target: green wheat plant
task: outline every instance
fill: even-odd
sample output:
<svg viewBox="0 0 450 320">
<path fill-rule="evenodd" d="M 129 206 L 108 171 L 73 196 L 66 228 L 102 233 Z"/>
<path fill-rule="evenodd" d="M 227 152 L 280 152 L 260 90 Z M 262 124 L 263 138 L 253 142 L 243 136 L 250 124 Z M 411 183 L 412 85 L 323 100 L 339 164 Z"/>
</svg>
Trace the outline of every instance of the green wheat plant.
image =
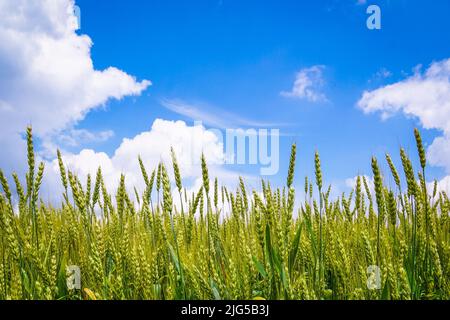
<svg viewBox="0 0 450 320">
<path fill-rule="evenodd" d="M 31 128 L 27 128 L 28 171 L 21 184 L 21 177 L 14 173 L 10 180 L 0 169 L 0 299 L 250 299 L 340 299 L 373 300 L 450 299 L 450 200 L 446 193 L 426 183 L 426 157 L 419 131 L 414 130 L 420 167 L 416 172 L 404 149 L 400 150 L 401 170 L 397 169 L 390 156 L 386 155 L 388 172 L 382 172 L 380 159 L 372 158 L 374 193 L 366 176 L 357 176 L 354 190 L 333 200 L 330 196 L 332 186 L 324 186 L 319 153 L 314 154 L 315 179 L 304 178 L 304 199 L 296 203 L 295 170 L 297 146 L 292 146 L 286 185 L 277 189 L 268 180 L 261 180 L 261 191 L 248 189 L 244 178 L 237 179 L 238 187 L 233 190 L 221 184 L 208 169 L 206 157 L 201 156 L 202 187 L 190 195 L 182 183 L 182 176 L 175 152 L 171 150 L 172 164 L 161 163 L 155 168 L 146 168 L 141 158 L 136 159 L 140 167 L 145 189 L 141 192 L 126 183 L 126 176 L 120 175 L 117 190 L 108 190 L 100 167 L 95 175 L 82 181 L 66 167 L 58 150 L 58 161 L 63 191 L 61 204 L 53 205 L 40 200 L 39 192 L 45 171 L 44 162 L 36 165 Z M 73 265 L 80 267 L 81 288 L 67 287 L 67 267 Z M 379 272 L 375 287 L 370 285 L 373 268 Z M 173 187 L 169 179 L 170 166 L 176 179 Z M 393 186 L 386 184 L 390 180 L 395 181 Z"/>
</svg>

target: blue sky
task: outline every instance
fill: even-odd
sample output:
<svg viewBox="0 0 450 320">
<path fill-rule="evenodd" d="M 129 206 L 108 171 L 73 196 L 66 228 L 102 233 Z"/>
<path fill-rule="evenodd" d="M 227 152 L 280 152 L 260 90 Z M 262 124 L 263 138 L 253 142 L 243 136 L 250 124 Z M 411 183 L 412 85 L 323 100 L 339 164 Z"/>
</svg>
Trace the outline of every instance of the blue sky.
<svg viewBox="0 0 450 320">
<path fill-rule="evenodd" d="M 436 124 L 424 125 L 424 116 L 415 111 L 408 114 L 406 107 L 412 101 L 400 102 L 397 111 L 388 119 L 381 119 L 381 107 L 373 106 L 369 115 L 356 106 L 365 91 L 371 92 L 412 78 L 420 71 L 424 75 L 430 64 L 448 59 L 450 55 L 449 22 L 450 2 L 445 0 L 427 1 L 374 1 L 367 3 L 355 0 L 291 1 L 139 1 L 101 1 L 77 0 L 76 4 L 81 8 L 81 29 L 75 32 L 79 35 L 88 35 L 93 43 L 90 54 L 95 70 L 104 70 L 112 65 L 141 81 L 148 78 L 152 85 L 132 96 L 124 92 L 119 99 L 104 99 L 103 108 L 89 108 L 62 129 L 73 128 L 97 132 L 109 130 L 114 133 L 111 138 L 63 146 L 68 153 L 75 154 L 88 147 L 112 157 L 125 138 L 131 138 L 149 130 L 155 119 L 182 120 L 191 127 L 197 119 L 176 113 L 164 106 L 164 101 L 180 101 L 196 108 L 204 114 L 221 118 L 226 111 L 230 122 L 236 116 L 236 127 L 245 122 L 263 123 L 281 129 L 280 173 L 271 179 L 280 184 L 284 183 L 291 143 L 296 142 L 298 146 L 297 178 L 300 185 L 305 175 L 312 176 L 314 150 L 320 151 L 326 181 L 342 187 L 345 180 L 359 174 L 370 174 L 370 159 L 372 155 L 383 157 L 385 152 L 391 153 L 399 165 L 398 150 L 401 145 L 415 157 L 415 145 L 412 131 L 415 126 L 420 127 L 427 147 L 446 130 L 444 125 Z M 291 92 L 298 73 L 315 66 L 320 69 L 320 84 L 312 88 L 326 98 L 315 101 L 302 97 L 288 97 L 281 92 Z M 377 4 L 381 9 L 382 30 L 369 30 L 366 26 L 368 4 Z M 437 159 L 429 170 L 429 179 L 442 179 L 449 171 L 450 166 Z M 259 166 L 232 166 L 233 172 L 258 176 Z M 384 101 L 398 101 L 383 96 Z M 422 64 L 422 71 L 413 70 Z"/>
<path fill-rule="evenodd" d="M 87 33 L 94 41 L 92 56 L 96 67 L 102 69 L 112 64 L 140 78 L 152 79 L 153 84 L 142 96 L 109 103 L 106 111 L 91 112 L 79 126 L 95 129 L 113 129 L 117 135 L 101 147 L 111 153 L 120 143 L 123 136 L 130 137 L 149 128 L 154 118 L 177 119 L 181 117 L 161 106 L 160 99 L 175 98 L 202 104 L 205 109 L 208 104 L 256 121 L 282 123 L 281 132 L 290 135 L 281 138 L 281 180 L 288 160 L 290 143 L 297 142 L 299 147 L 299 175 L 311 174 L 314 150 L 319 150 L 328 180 L 342 180 L 358 173 L 369 173 L 371 154 L 382 156 L 385 152 L 393 153 L 395 159 L 401 144 L 414 153 L 412 129 L 419 124 L 416 119 L 408 119 L 402 115 L 383 121 L 376 115 L 364 115 L 355 105 L 364 90 L 375 88 L 402 78 L 418 64 L 428 65 L 433 61 L 446 58 L 450 52 L 450 41 L 444 41 L 450 29 L 446 17 L 450 9 L 449 1 L 434 1 L 431 7 L 427 1 L 376 1 L 382 10 L 382 30 L 370 30 L 366 28 L 366 5 L 356 5 L 354 1 L 198 1 L 194 2 L 166 1 L 88 1 L 78 0 L 82 13 L 82 33 Z M 298 70 L 313 65 L 326 65 L 324 91 L 330 101 L 324 103 L 314 103 L 281 97 L 279 92 L 290 89 Z M 377 78 L 376 73 L 384 68 L 393 74 L 387 79 Z M 428 142 L 434 137 L 434 133 L 423 131 L 424 139 Z M 435 175 L 443 174 L 438 170 L 432 170 Z M 252 172 L 256 172 L 255 168 L 244 168 Z M 191 125 L 192 119 L 184 118 Z"/>
</svg>

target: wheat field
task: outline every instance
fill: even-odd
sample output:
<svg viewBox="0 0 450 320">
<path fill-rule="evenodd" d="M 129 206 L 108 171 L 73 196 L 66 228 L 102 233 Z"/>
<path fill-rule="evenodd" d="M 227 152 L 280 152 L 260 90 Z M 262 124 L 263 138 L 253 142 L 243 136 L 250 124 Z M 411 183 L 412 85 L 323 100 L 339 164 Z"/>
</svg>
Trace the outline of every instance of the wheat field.
<svg viewBox="0 0 450 320">
<path fill-rule="evenodd" d="M 354 190 L 336 199 L 330 199 L 330 187 L 323 185 L 319 153 L 315 155 L 315 178 L 304 180 L 304 198 L 299 206 L 295 205 L 294 176 L 297 146 L 292 146 L 289 168 L 285 187 L 273 189 L 269 181 L 261 181 L 262 192 L 248 189 L 241 178 L 237 190 L 230 190 L 220 184 L 208 170 L 205 157 L 201 159 L 203 186 L 195 194 L 186 194 L 174 151 L 171 164 L 160 163 L 156 168 L 146 168 L 138 158 L 146 188 L 142 194 L 126 185 L 125 176 L 121 175 L 118 190 L 107 190 L 100 167 L 95 177 L 88 176 L 87 181 L 82 181 L 66 168 L 58 151 L 61 182 L 64 188 L 60 205 L 45 204 L 38 195 L 44 172 L 44 163 L 36 166 L 31 128 L 27 128 L 28 170 L 24 187 L 15 173 L 10 179 L 0 170 L 2 192 L 0 196 L 0 299 L 301 299 L 388 299 L 450 299 L 450 202 L 447 194 L 426 183 L 426 158 L 419 131 L 415 131 L 420 168 L 414 168 L 408 155 L 401 148 L 401 170 L 396 168 L 388 154 L 386 160 L 394 186 L 389 188 L 381 174 L 379 160 L 372 158 L 374 193 L 365 176 L 357 177 Z M 81 288 L 70 289 L 67 285 L 68 265 L 80 266 Z M 175 184 L 170 183 L 168 170 L 173 170 Z M 179 205 L 175 205 L 173 194 L 179 195 Z M 126 190 L 134 190 L 133 198 Z"/>
</svg>

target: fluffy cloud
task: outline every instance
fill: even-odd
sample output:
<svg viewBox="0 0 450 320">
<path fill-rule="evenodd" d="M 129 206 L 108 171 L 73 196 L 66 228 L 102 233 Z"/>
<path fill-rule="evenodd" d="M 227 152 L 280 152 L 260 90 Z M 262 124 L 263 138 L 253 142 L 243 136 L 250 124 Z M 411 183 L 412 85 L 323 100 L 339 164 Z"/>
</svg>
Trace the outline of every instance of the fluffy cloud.
<svg viewBox="0 0 450 320">
<path fill-rule="evenodd" d="M 450 59 L 433 63 L 425 72 L 421 73 L 419 69 L 415 71 L 414 75 L 402 81 L 371 91 L 364 92 L 362 98 L 358 101 L 358 106 L 366 113 L 381 112 L 383 118 L 385 119 L 397 112 L 402 112 L 409 116 L 417 117 L 420 121 L 423 127 L 427 129 L 438 129 L 443 131 L 447 134 L 450 133 Z"/>
<path fill-rule="evenodd" d="M 16 147 L 23 145 L 20 134 L 28 124 L 32 124 L 36 136 L 48 142 L 64 130 L 71 130 L 76 123 L 83 119 L 88 112 L 103 105 L 110 99 L 120 99 L 129 95 L 140 95 L 151 83 L 146 80 L 139 82 L 135 78 L 116 68 L 110 67 L 104 70 L 95 70 L 91 56 L 92 40 L 86 35 L 79 35 L 75 32 L 76 19 L 73 13 L 74 4 L 72 0 L 0 0 L 0 80 L 0 148 L 7 151 L 8 156 L 0 158 L 0 166 L 7 167 L 21 159 Z M 90 136 L 82 133 L 82 138 Z M 103 138 L 109 135 L 104 133 Z M 18 149 L 23 153 L 23 148 Z"/>
<path fill-rule="evenodd" d="M 442 131 L 442 136 L 437 137 L 429 147 L 427 151 L 428 160 L 430 164 L 444 167 L 450 174 L 450 58 L 432 63 L 423 73 L 420 66 L 417 67 L 413 75 L 401 81 L 370 91 L 364 92 L 361 98 L 357 103 L 358 107 L 366 113 L 380 112 L 383 119 L 387 119 L 392 115 L 396 113 L 401 112 L 407 116 L 417 118 L 425 129 L 436 129 Z"/>
<path fill-rule="evenodd" d="M 126 96 L 141 94 L 151 84 L 148 80 L 139 81 L 134 77 L 114 67 L 96 71 L 91 55 L 92 40 L 86 35 L 78 35 L 75 31 L 77 23 L 73 12 L 74 0 L 0 0 L 0 108 L 0 148 L 2 152 L 0 166 L 6 171 L 17 170 L 22 173 L 18 165 L 25 165 L 26 146 L 22 134 L 27 124 L 32 124 L 35 138 L 40 140 L 40 149 L 36 160 L 45 162 L 46 168 L 41 194 L 42 198 L 49 201 L 61 200 L 62 188 L 59 173 L 59 166 L 54 154 L 58 145 L 80 146 L 88 142 L 104 141 L 115 134 L 110 130 L 95 133 L 75 127 L 91 110 L 102 107 L 109 99 L 121 99 Z M 76 154 L 62 150 L 63 158 L 67 168 L 77 175 L 84 182 L 89 174 L 94 178 L 98 167 L 101 166 L 107 187 L 111 192 L 117 185 L 121 173 L 125 174 L 127 185 L 131 188 L 135 186 L 142 191 L 143 183 L 138 161 L 139 154 L 150 173 L 161 160 L 170 166 L 170 146 L 174 148 L 185 184 L 190 192 L 197 190 L 201 184 L 200 154 L 204 153 L 209 165 L 212 179 L 216 176 L 224 183 L 230 185 L 236 184 L 237 175 L 222 166 L 224 158 L 222 141 L 213 133 L 200 126 L 188 126 L 182 121 L 168 121 L 156 119 L 150 130 L 141 133 L 130 139 L 125 138 L 112 155 L 90 149 L 84 149 Z M 171 167 L 168 174 L 173 178 Z M 176 204 L 179 197 L 173 197 Z"/>
<path fill-rule="evenodd" d="M 191 191 L 197 190 L 201 183 L 201 170 L 200 159 L 202 152 L 204 153 L 211 173 L 211 180 L 216 176 L 224 183 L 234 185 L 237 181 L 237 175 L 225 169 L 222 165 L 224 161 L 223 142 L 212 132 L 207 130 L 202 126 L 188 126 L 184 121 L 171 121 L 156 119 L 150 130 L 141 133 L 130 139 L 125 138 L 110 158 L 106 153 L 85 149 L 78 154 L 64 153 L 63 160 L 67 168 L 79 176 L 83 182 L 89 173 L 93 178 L 100 165 L 105 181 L 110 191 L 116 188 L 121 174 L 125 174 L 127 186 L 131 188 L 135 186 L 142 191 L 144 186 L 138 159 L 140 155 L 150 176 L 152 170 L 156 168 L 159 162 L 163 161 L 168 167 L 169 174 L 173 180 L 171 161 L 170 148 L 173 147 L 176 154 L 182 176 L 187 185 Z M 43 194 L 56 194 L 56 198 L 59 198 L 61 188 L 59 180 L 59 168 L 57 158 L 47 165 L 47 176 L 43 190 Z"/>
<path fill-rule="evenodd" d="M 321 92 L 321 88 L 322 88 L 325 82 L 323 78 L 323 71 L 325 67 L 321 65 L 316 65 L 311 67 L 302 69 L 296 74 L 296 78 L 294 82 L 293 88 L 289 91 L 282 91 L 281 95 L 285 97 L 291 98 L 304 99 L 311 102 L 322 102 L 327 101 L 326 96 Z"/>
</svg>

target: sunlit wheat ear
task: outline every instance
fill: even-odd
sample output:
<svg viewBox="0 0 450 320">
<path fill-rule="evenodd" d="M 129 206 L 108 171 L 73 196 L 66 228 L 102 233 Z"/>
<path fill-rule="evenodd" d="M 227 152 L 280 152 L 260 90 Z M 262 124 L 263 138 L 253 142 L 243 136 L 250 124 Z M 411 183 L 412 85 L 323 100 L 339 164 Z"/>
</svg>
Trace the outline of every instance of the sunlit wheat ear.
<svg viewBox="0 0 450 320">
<path fill-rule="evenodd" d="M 433 198 L 435 198 L 437 194 L 438 187 L 438 183 L 436 179 L 433 182 L 433 193 L 432 191 Z"/>
<path fill-rule="evenodd" d="M 138 156 L 138 159 L 141 172 L 142 176 L 147 187 L 149 186 L 150 182 L 146 169 L 142 160 L 140 156 Z"/>
<path fill-rule="evenodd" d="M 41 186 L 44 173 L 44 170 L 45 166 L 44 162 L 41 162 L 39 165 L 37 174 L 33 189 L 33 199 L 32 197 L 33 206 L 36 210 L 36 204 L 38 199 L 40 186 Z"/>
<path fill-rule="evenodd" d="M 202 174 L 203 182 L 203 186 L 208 197 L 209 191 L 209 183 L 208 170 L 205 157 L 203 153 L 202 152 L 201 160 Z"/>
<path fill-rule="evenodd" d="M 374 178 L 374 183 L 375 193 L 378 209 L 378 211 L 379 215 L 383 215 L 384 211 L 384 201 L 383 188 L 383 184 L 381 175 L 377 160 L 374 156 L 372 159 L 372 170 Z"/>
<path fill-rule="evenodd" d="M 315 169 L 316 183 L 320 191 L 322 188 L 322 175 L 320 159 L 319 154 L 316 150 L 315 155 Z"/>
<path fill-rule="evenodd" d="M 247 211 L 248 207 L 248 202 L 247 193 L 244 181 L 242 177 L 239 177 L 239 185 L 243 200 L 244 208 L 245 211 Z"/>
<path fill-rule="evenodd" d="M 14 229 L 14 223 L 13 216 L 10 212 L 11 212 L 11 208 L 9 204 L 6 204 L 2 194 L 0 194 L 0 204 L 1 216 L 0 214 L 1 221 L 0 230 L 2 230 L 2 234 L 6 234 L 7 246 L 9 252 L 4 252 L 4 254 L 10 255 L 12 259 L 16 261 L 20 261 L 20 247 Z M 16 297 L 16 299 L 20 299 L 20 297 Z"/>
<path fill-rule="evenodd" d="M 397 205 L 395 196 L 393 192 L 389 190 L 387 200 L 387 204 L 389 216 L 389 222 L 391 225 L 395 227 L 396 223 L 397 215 Z"/>
<path fill-rule="evenodd" d="M 218 181 L 217 176 L 214 181 L 214 205 L 217 210 L 219 198 L 218 185 Z"/>
<path fill-rule="evenodd" d="M 416 127 L 414 130 L 414 132 L 415 138 L 418 152 L 421 166 L 423 170 L 426 166 L 426 158 L 425 151 L 423 145 L 421 136 L 419 131 Z"/>
<path fill-rule="evenodd" d="M 33 139 L 32 130 L 31 126 L 29 126 L 26 131 L 27 139 L 27 148 L 28 172 L 28 179 L 27 184 L 28 183 L 27 189 L 28 191 L 28 195 L 31 196 L 32 185 L 34 182 L 35 161 L 34 152 Z"/>
<path fill-rule="evenodd" d="M 291 152 L 289 166 L 287 178 L 287 185 L 288 189 L 292 186 L 294 178 L 295 167 L 296 155 L 296 144 L 293 144 L 291 148 Z"/>
<path fill-rule="evenodd" d="M 287 211 L 290 215 L 289 216 L 291 219 L 291 215 L 294 209 L 295 193 L 295 189 L 292 187 L 290 187 L 288 193 L 288 204 Z"/>
<path fill-rule="evenodd" d="M 175 180 L 178 191 L 181 192 L 182 188 L 182 183 L 180 171 L 179 167 L 174 150 L 175 149 L 171 148 L 171 155 L 174 173 Z"/>
<path fill-rule="evenodd" d="M 15 173 L 13 173 L 13 177 L 16 187 L 17 195 L 18 193 L 20 203 L 23 204 L 26 200 L 26 198 L 24 190 L 22 185 L 20 182 L 18 175 Z M 0 169 L 0 180 L 2 180 L 1 176 L 2 174 Z"/>
<path fill-rule="evenodd" d="M 363 198 L 361 182 L 361 177 L 358 175 L 356 179 L 355 194 L 355 208 L 357 212 L 359 218 L 361 218 L 362 212 L 362 202 L 364 201 Z"/>
<path fill-rule="evenodd" d="M 116 195 L 117 211 L 120 217 L 122 218 L 124 214 L 125 202 L 125 195 L 126 191 L 125 180 L 125 175 L 123 174 L 121 174 L 119 184 Z"/>
<path fill-rule="evenodd" d="M 389 154 L 386 154 L 386 160 L 388 164 L 395 183 L 399 189 L 400 191 L 401 187 L 400 182 L 400 178 L 397 170 Z"/>
<path fill-rule="evenodd" d="M 197 193 L 197 194 L 194 199 L 194 201 L 192 207 L 192 212 L 194 215 L 196 211 L 199 204 L 200 200 L 203 196 L 203 187 L 201 186 Z"/>
<path fill-rule="evenodd" d="M 153 170 L 150 178 L 149 186 L 148 186 L 150 191 L 150 195 L 153 187 L 156 174 L 156 170 L 157 169 Z"/>
<path fill-rule="evenodd" d="M 402 148 L 400 155 L 408 186 L 407 193 L 400 189 L 400 178 L 390 157 L 385 156 L 398 189 L 385 184 L 377 159 L 371 160 L 376 200 L 372 200 L 369 182 L 365 175 L 357 176 L 354 190 L 333 199 L 330 185 L 324 193 L 319 155 L 315 154 L 315 176 L 320 195 L 313 193 L 313 182 L 305 177 L 305 202 L 299 204 L 298 216 L 293 214 L 295 199 L 294 167 L 295 151 L 291 150 L 286 185 L 279 186 L 275 181 L 261 181 L 262 190 L 248 188 L 252 183 L 240 177 L 238 188 L 233 190 L 221 185 L 222 207 L 218 208 L 219 181 L 216 177 L 211 190 L 209 179 L 215 172 L 209 171 L 202 155 L 202 187 L 188 196 L 183 188 L 187 215 L 180 215 L 175 209 L 167 167 L 161 161 L 148 177 L 142 159 L 138 158 L 145 189 L 141 194 L 135 193 L 139 203 L 137 209 L 127 193 L 125 174 L 117 178 L 118 186 L 111 197 L 100 167 L 93 182 L 88 174 L 87 182 L 66 169 L 58 152 L 62 186 L 66 184 L 62 206 L 39 203 L 39 188 L 46 172 L 42 163 L 26 173 L 27 186 L 22 187 L 18 174 L 13 175 L 18 197 L 12 191 L 5 175 L 0 169 L 0 241 L 0 299 L 193 299 L 325 299 L 450 299 L 449 273 L 450 249 L 448 234 L 450 203 L 447 193 L 434 181 L 433 196 L 426 196 L 426 177 L 421 164 L 417 180 L 412 163 Z M 65 271 L 68 265 L 80 266 L 82 274 L 82 290 L 67 290 Z M 381 290 L 372 290 L 367 287 L 368 274 L 367 267 L 378 267 L 381 274 Z M 161 203 L 155 208 L 151 205 L 153 184 L 162 193 Z M 96 203 L 101 207 L 102 220 L 92 216 Z M 172 161 L 176 185 L 176 160 L 173 156 Z M 210 191 L 214 193 L 212 207 L 209 197 Z"/>
<path fill-rule="evenodd" d="M 172 199 L 171 189 L 169 177 L 166 169 L 164 165 L 162 163 L 161 175 L 162 173 L 162 177 L 163 197 L 163 207 L 166 213 L 172 213 L 173 200 Z"/>
<path fill-rule="evenodd" d="M 377 227 L 377 265 L 379 265 L 381 261 L 381 229 L 383 225 L 384 217 L 384 211 L 385 207 L 384 204 L 383 185 L 381 175 L 376 158 L 372 156 L 372 168 L 374 179 L 374 186 L 378 212 Z"/>
<path fill-rule="evenodd" d="M 86 181 L 85 201 L 87 207 L 91 206 L 90 205 L 91 197 L 91 188 L 92 186 L 91 175 L 90 172 L 87 176 Z"/>
<path fill-rule="evenodd" d="M 95 206 L 99 199 L 100 190 L 102 178 L 102 174 L 101 167 L 98 167 L 96 175 L 95 183 L 93 192 L 92 201 L 92 206 Z"/>
<path fill-rule="evenodd" d="M 61 181 L 63 185 L 65 190 L 67 190 L 68 186 L 67 178 L 67 174 L 65 169 L 61 153 L 59 149 L 58 148 L 57 153 L 58 162 L 60 173 Z"/>
<path fill-rule="evenodd" d="M 400 150 L 400 155 L 404 172 L 406 178 L 408 190 L 408 195 L 416 195 L 417 185 L 415 180 L 415 176 L 413 168 L 410 160 L 406 154 L 405 150 L 402 147 Z"/>
<path fill-rule="evenodd" d="M 305 176 L 304 187 L 305 197 L 308 193 L 308 189 L 309 185 L 308 178 L 309 177 Z"/>
<path fill-rule="evenodd" d="M 159 193 L 161 186 L 162 169 L 162 163 L 159 163 L 157 169 L 157 180 L 156 184 L 157 190 Z"/>
<path fill-rule="evenodd" d="M 0 168 L 0 182 L 4 192 L 7 199 L 10 204 L 12 203 L 11 192 L 9 186 L 9 185 L 5 176 L 4 175 L 3 171 Z"/>
</svg>

